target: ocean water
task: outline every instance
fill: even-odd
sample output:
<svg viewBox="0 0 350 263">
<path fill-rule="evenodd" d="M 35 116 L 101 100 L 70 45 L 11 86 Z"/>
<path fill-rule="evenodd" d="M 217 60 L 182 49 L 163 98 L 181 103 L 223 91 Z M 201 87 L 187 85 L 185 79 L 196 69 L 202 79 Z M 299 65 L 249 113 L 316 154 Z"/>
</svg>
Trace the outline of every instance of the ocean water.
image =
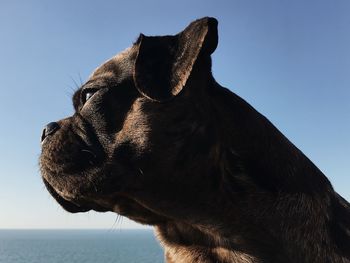
<svg viewBox="0 0 350 263">
<path fill-rule="evenodd" d="M 155 238 L 152 230 L 0 230 L 0 263 L 159 263 L 164 262 L 163 252 L 158 242 Z"/>
</svg>

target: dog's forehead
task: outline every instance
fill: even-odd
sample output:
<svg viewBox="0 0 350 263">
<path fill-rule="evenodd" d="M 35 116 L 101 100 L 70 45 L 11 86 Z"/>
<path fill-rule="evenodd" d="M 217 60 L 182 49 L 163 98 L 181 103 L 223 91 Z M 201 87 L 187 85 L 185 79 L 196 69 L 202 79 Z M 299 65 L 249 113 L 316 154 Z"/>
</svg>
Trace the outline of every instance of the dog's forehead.
<svg viewBox="0 0 350 263">
<path fill-rule="evenodd" d="M 109 82 L 113 81 L 119 83 L 126 79 L 132 78 L 134 70 L 134 65 L 137 54 L 136 46 L 132 46 L 123 51 L 105 62 L 93 72 L 89 79 L 89 83 L 93 82 L 95 83 L 108 81 Z"/>
</svg>

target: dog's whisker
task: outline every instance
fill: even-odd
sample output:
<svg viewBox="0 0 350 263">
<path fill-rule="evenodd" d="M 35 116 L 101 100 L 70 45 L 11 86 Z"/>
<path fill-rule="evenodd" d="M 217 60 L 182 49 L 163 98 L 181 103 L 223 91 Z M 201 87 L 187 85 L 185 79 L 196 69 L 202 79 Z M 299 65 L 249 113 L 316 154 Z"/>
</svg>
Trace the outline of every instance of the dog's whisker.
<svg viewBox="0 0 350 263">
<path fill-rule="evenodd" d="M 116 226 L 118 219 L 118 213 L 112 225 L 109 229 L 109 232 L 113 232 L 113 231 L 116 227 Z"/>
<path fill-rule="evenodd" d="M 78 88 L 79 90 L 80 86 L 71 75 L 70 77 L 74 84 L 77 90 Z"/>
<path fill-rule="evenodd" d="M 94 188 L 96 194 L 97 192 L 98 194 L 98 188 L 96 184 L 92 178 L 90 181 L 90 182 Z"/>
<path fill-rule="evenodd" d="M 140 173 L 143 177 L 144 173 L 141 168 L 138 168 L 139 172 L 139 175 Z"/>
<path fill-rule="evenodd" d="M 122 226 L 124 217 L 122 216 L 120 216 L 120 229 L 122 229 Z"/>
<path fill-rule="evenodd" d="M 94 157 L 95 160 L 97 157 L 92 151 L 85 149 L 80 150 L 83 152 L 85 152 L 89 154 L 93 157 Z"/>
<path fill-rule="evenodd" d="M 80 86 L 84 85 L 83 84 L 82 78 L 80 73 L 79 71 L 78 76 L 79 76 Z"/>
</svg>

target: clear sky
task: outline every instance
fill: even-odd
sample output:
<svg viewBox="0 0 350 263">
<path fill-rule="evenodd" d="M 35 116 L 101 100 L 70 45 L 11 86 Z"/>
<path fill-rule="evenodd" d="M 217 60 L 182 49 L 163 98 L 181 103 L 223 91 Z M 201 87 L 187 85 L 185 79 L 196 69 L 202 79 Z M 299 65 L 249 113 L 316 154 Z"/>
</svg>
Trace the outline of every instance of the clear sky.
<svg viewBox="0 0 350 263">
<path fill-rule="evenodd" d="M 0 228 L 122 228 L 139 227 L 126 219 L 116 223 L 116 214 L 91 212 L 77 215 L 64 212 L 44 188 L 39 175 L 38 158 L 40 151 L 39 137 L 44 124 L 72 114 L 73 110 L 71 99 L 76 83 L 84 82 L 95 67 L 132 44 L 141 32 L 147 35 L 173 34 L 183 29 L 190 21 L 203 16 L 215 16 L 219 21 L 219 45 L 213 56 L 213 73 L 219 83 L 227 87 L 245 99 L 268 118 L 326 174 L 338 192 L 350 201 L 350 0 L 261 0 L 193 1 L 183 0 L 171 1 L 159 0 L 137 1 L 132 0 L 122 1 L 32 1 L 0 0 L 0 171 Z"/>
</svg>

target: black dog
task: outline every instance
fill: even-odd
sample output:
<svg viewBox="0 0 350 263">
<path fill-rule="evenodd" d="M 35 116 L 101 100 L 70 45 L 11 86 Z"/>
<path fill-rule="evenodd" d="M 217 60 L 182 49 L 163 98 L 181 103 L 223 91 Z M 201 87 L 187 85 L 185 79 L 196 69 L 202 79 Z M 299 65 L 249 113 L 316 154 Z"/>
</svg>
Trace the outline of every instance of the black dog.
<svg viewBox="0 0 350 263">
<path fill-rule="evenodd" d="M 83 212 L 92 209 L 99 211 L 114 211 L 141 223 L 155 226 L 157 235 L 164 247 L 167 262 L 314 262 L 350 262 L 350 204 L 334 192 L 330 183 L 317 167 L 290 142 L 265 118 L 239 97 L 216 83 L 211 73 L 211 54 L 216 48 L 218 40 L 216 19 L 205 18 L 192 22 L 183 32 L 173 36 L 151 37 L 141 35 L 133 46 L 105 63 L 95 71 L 90 79 L 75 93 L 73 100 L 75 111 L 73 116 L 50 124 L 44 129 L 42 137 L 41 171 L 45 185 L 56 200 L 69 212 Z"/>
</svg>

